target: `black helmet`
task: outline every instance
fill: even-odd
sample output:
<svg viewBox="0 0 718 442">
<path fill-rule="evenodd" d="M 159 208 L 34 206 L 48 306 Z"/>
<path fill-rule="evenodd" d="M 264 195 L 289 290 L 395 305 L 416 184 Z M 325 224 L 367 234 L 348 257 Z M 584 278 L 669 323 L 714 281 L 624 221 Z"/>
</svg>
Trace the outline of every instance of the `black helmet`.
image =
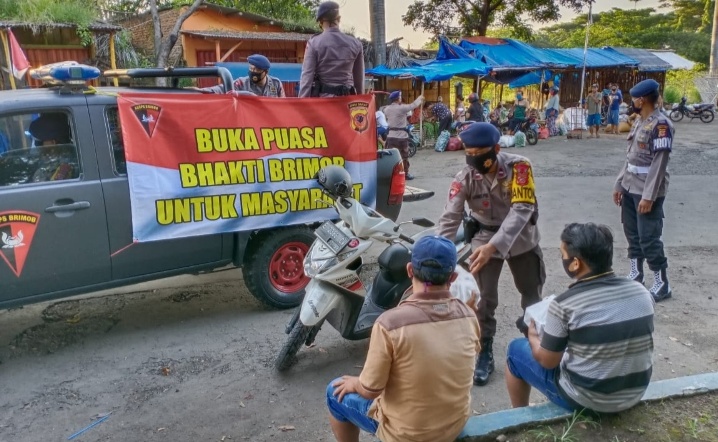
<svg viewBox="0 0 718 442">
<path fill-rule="evenodd" d="M 351 197 L 353 189 L 352 179 L 347 170 L 340 166 L 330 165 L 319 170 L 315 176 L 315 178 L 321 187 L 331 196 L 335 198 L 339 197 L 346 198 Z"/>
</svg>

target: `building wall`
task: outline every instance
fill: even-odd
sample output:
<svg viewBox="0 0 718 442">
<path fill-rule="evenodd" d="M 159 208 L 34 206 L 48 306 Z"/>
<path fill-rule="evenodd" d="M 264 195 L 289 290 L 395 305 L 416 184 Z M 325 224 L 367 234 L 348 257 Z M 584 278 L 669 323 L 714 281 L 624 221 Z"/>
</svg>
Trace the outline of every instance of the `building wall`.
<svg viewBox="0 0 718 442">
<path fill-rule="evenodd" d="M 154 29 L 151 14 L 148 13 L 136 16 L 123 21 L 119 24 L 130 32 L 132 45 L 144 55 L 152 59 L 154 56 Z M 181 13 L 180 9 L 166 9 L 159 12 L 160 20 L 160 26 L 165 37 L 170 33 Z M 170 61 L 176 62 L 180 60 L 182 55 L 182 39 L 179 39 L 170 54 Z"/>
</svg>

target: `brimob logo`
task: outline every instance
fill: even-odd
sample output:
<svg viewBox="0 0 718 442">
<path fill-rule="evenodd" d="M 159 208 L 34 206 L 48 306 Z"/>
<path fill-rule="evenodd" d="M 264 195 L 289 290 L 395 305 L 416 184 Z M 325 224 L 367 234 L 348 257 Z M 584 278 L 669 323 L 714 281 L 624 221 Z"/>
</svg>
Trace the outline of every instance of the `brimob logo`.
<svg viewBox="0 0 718 442">
<path fill-rule="evenodd" d="M 161 112 L 161 107 L 153 104 L 140 104 L 132 106 L 132 109 L 143 127 L 147 133 L 149 137 L 152 137 L 159 120 Z"/>
</svg>

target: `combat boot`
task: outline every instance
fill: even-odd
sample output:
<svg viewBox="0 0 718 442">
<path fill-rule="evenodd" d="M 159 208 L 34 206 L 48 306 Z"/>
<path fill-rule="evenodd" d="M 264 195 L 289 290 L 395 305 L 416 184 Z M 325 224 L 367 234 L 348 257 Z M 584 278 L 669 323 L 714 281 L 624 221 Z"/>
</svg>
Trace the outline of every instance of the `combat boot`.
<svg viewBox="0 0 718 442">
<path fill-rule="evenodd" d="M 659 271 L 654 271 L 654 283 L 650 290 L 651 295 L 652 295 L 655 302 L 659 302 L 666 299 L 671 298 L 672 293 L 667 276 L 667 269 L 663 269 Z"/>
<path fill-rule="evenodd" d="M 481 351 L 477 359 L 473 380 L 474 384 L 478 386 L 483 386 L 487 384 L 489 379 L 490 374 L 494 371 L 495 367 L 494 358 L 492 348 L 493 342 L 493 338 L 485 338 L 481 340 Z"/>
<path fill-rule="evenodd" d="M 631 263 L 631 270 L 627 278 L 644 284 L 645 280 L 643 268 L 644 259 L 634 258 L 630 259 Z"/>
</svg>

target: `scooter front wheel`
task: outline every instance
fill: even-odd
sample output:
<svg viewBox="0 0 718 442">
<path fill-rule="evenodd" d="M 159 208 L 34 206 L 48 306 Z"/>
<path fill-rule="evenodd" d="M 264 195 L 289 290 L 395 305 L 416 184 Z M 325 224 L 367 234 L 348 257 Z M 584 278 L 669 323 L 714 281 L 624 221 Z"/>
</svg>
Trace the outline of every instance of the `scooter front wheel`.
<svg viewBox="0 0 718 442">
<path fill-rule="evenodd" d="M 296 355 L 300 348 L 306 341 L 314 327 L 305 326 L 301 321 L 296 321 L 291 331 L 287 340 L 280 351 L 275 363 L 275 368 L 279 371 L 284 371 L 290 368 L 294 363 L 296 359 Z"/>
</svg>

